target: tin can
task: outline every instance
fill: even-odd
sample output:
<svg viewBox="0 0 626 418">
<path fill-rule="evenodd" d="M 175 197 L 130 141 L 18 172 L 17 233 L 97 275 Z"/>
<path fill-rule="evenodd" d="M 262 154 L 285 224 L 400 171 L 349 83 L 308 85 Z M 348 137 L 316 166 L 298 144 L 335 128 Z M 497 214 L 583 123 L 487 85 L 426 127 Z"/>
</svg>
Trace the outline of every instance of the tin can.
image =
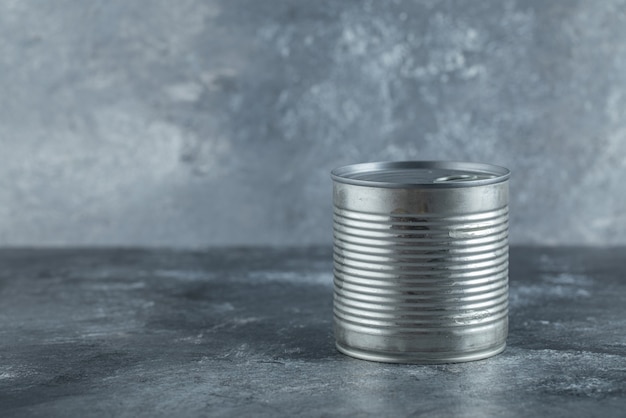
<svg viewBox="0 0 626 418">
<path fill-rule="evenodd" d="M 509 170 L 499 166 L 467 162 L 411 161 L 355 164 L 332 170 L 334 209 L 334 328 L 337 348 L 345 354 L 366 360 L 401 363 L 442 363 L 471 361 L 489 357 L 504 351 L 508 330 L 508 188 Z"/>
</svg>

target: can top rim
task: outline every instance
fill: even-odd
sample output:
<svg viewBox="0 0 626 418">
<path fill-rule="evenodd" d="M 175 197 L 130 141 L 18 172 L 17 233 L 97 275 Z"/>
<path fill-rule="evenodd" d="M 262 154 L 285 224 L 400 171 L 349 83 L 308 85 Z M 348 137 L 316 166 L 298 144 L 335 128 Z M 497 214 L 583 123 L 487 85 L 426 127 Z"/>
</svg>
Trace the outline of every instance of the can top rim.
<svg viewBox="0 0 626 418">
<path fill-rule="evenodd" d="M 354 185 L 384 188 L 449 188 L 472 187 L 500 183 L 509 179 L 510 171 L 505 167 L 482 163 L 451 161 L 389 161 L 387 162 L 373 162 L 353 164 L 336 168 L 331 171 L 331 177 L 336 182 Z"/>
</svg>

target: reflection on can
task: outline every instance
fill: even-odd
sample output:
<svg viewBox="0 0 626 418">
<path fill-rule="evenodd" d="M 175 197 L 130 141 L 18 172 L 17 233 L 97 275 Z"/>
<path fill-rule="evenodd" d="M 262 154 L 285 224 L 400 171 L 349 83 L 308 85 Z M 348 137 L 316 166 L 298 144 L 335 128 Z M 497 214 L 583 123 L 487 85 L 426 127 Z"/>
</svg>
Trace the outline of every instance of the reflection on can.
<svg viewBox="0 0 626 418">
<path fill-rule="evenodd" d="M 492 356 L 504 350 L 508 329 L 508 169 L 486 164 L 454 162 L 388 162 L 350 165 L 333 170 L 334 194 L 334 317 L 336 344 L 341 352 L 359 358 L 376 361 L 410 363 L 437 363 L 471 361 Z"/>
</svg>

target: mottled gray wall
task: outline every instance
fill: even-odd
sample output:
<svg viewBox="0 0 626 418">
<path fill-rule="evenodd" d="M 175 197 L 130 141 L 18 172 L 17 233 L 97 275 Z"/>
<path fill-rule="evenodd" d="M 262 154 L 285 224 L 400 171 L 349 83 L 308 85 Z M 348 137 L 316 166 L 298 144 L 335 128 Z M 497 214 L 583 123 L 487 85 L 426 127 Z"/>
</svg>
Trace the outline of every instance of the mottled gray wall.
<svg viewBox="0 0 626 418">
<path fill-rule="evenodd" d="M 347 163 L 376 160 L 443 159 L 482 161 L 507 166 L 513 170 L 511 240 L 516 243 L 582 244 L 626 243 L 626 1 L 280 1 L 117 0 L 104 1 L 0 1 L 0 245 L 148 245 L 293 244 L 330 243 L 331 230 L 329 169 Z"/>
</svg>

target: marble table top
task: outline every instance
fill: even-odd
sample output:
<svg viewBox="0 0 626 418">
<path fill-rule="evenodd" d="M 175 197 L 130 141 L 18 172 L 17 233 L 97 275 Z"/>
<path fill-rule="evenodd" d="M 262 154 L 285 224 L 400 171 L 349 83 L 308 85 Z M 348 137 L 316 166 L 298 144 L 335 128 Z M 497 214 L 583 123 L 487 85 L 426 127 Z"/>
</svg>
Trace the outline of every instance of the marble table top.
<svg viewBox="0 0 626 418">
<path fill-rule="evenodd" d="M 510 333 L 506 352 L 490 359 L 462 364 L 430 365 L 393 365 L 356 360 L 336 352 L 332 332 L 332 276 L 331 248 L 220 248 L 197 251 L 153 249 L 0 249 L 0 416 L 60 417 L 85 416 L 341 416 L 508 417 L 549 416 L 590 417 L 626 416 L 626 248 L 584 248 L 512 247 L 510 253 Z"/>
</svg>

